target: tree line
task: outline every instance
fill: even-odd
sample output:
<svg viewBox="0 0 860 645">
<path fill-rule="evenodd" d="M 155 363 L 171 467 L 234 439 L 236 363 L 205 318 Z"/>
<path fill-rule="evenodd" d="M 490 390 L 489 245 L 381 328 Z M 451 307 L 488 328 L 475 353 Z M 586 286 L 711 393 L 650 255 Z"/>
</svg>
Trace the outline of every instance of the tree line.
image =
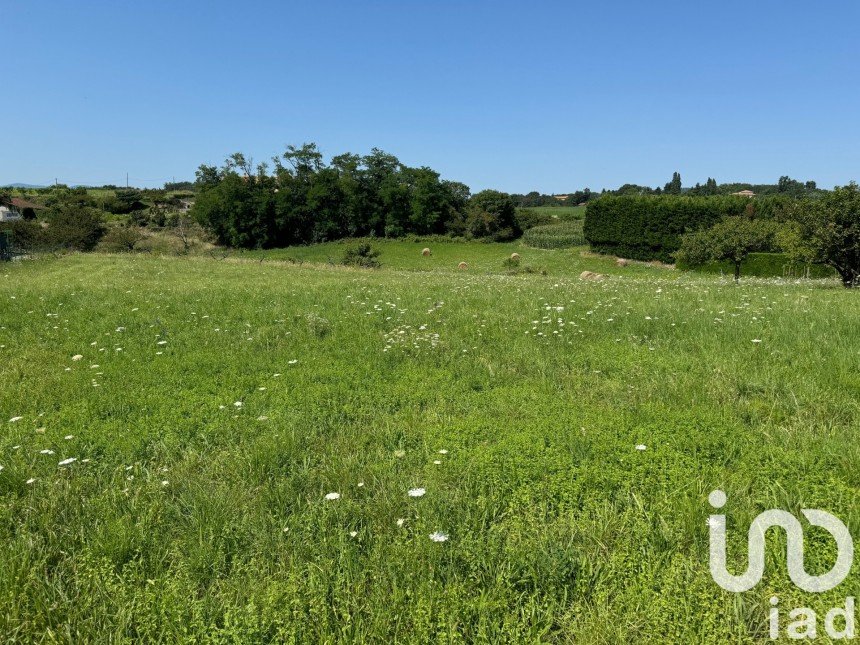
<svg viewBox="0 0 860 645">
<path fill-rule="evenodd" d="M 526 194 L 513 194 L 512 198 L 518 207 L 561 206 L 580 206 L 606 195 L 615 196 L 658 195 L 716 196 L 722 195 L 726 196 L 743 191 L 751 191 L 760 196 L 782 196 L 796 198 L 819 196 L 826 192 L 818 187 L 815 181 L 802 182 L 787 176 L 781 176 L 775 184 L 758 184 L 735 182 L 718 184 L 714 178 L 708 177 L 704 184 L 698 182 L 693 186 L 684 187 L 680 173 L 674 172 L 672 178 L 662 186 L 652 187 L 628 182 L 615 189 L 604 189 L 600 191 L 593 191 L 587 188 L 568 193 L 565 199 L 561 199 L 562 195 L 550 195 L 532 191 Z"/>
<path fill-rule="evenodd" d="M 521 234 L 514 203 L 507 194 L 487 189 L 473 195 L 464 183 L 441 179 L 439 173 L 427 167 L 410 168 L 392 155 L 375 148 L 365 156 L 349 153 L 334 156 L 327 164 L 315 143 L 288 147 L 283 155 L 257 165 L 240 153 L 232 154 L 221 167 L 201 165 L 196 174 L 197 193 L 192 215 L 213 233 L 220 243 L 238 248 L 267 248 L 319 242 L 349 237 L 400 237 L 408 234 L 464 236 L 502 241 L 513 239 Z"/>
<path fill-rule="evenodd" d="M 734 265 L 735 280 L 739 279 L 742 263 L 752 252 L 784 252 L 789 259 L 806 264 L 826 265 L 836 271 L 847 288 L 860 285 L 860 190 L 855 182 L 846 186 L 799 199 L 786 194 L 752 198 L 738 196 L 606 195 L 588 205 L 584 226 L 584 236 L 594 251 L 642 260 L 678 261 L 684 265 L 694 267 L 718 261 L 729 261 Z"/>
</svg>

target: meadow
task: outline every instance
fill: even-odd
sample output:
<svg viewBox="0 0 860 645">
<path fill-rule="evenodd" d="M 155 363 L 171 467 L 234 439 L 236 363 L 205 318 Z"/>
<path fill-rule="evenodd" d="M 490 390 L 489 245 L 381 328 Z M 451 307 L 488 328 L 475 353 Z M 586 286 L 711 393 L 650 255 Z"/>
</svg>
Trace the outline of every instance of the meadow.
<svg viewBox="0 0 860 645">
<path fill-rule="evenodd" d="M 763 582 L 743 595 L 724 592 L 708 572 L 708 492 L 726 490 L 730 564 L 736 572 L 746 561 L 746 532 L 753 517 L 768 508 L 830 510 L 860 536 L 859 413 L 860 299 L 833 280 L 726 279 L 635 264 L 624 268 L 576 249 L 538 250 L 520 244 L 379 242 L 381 270 L 338 267 L 345 243 L 209 257 L 77 254 L 0 265 L 0 633 L 5 641 L 80 642 L 752 642 L 766 637 L 769 596 L 777 594 L 783 607 L 806 605 L 822 611 L 860 593 L 856 567 L 842 586 L 811 598 L 793 587 L 774 539 Z M 807 530 L 806 570 L 826 571 L 835 552 L 825 533 Z M 501 263 L 514 251 L 546 273 L 510 273 Z M 603 282 L 580 281 L 583 269 L 608 274 Z"/>
</svg>

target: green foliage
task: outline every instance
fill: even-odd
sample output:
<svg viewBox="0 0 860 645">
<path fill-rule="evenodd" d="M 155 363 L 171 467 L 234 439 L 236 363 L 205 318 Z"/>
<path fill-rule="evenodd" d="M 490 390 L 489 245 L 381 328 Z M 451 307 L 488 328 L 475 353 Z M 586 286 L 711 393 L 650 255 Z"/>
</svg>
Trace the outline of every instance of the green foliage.
<svg viewBox="0 0 860 645">
<path fill-rule="evenodd" d="M 584 222 L 580 220 L 568 221 L 531 228 L 524 233 L 522 240 L 524 244 L 537 248 L 550 249 L 566 248 L 585 244 L 583 230 Z"/>
<path fill-rule="evenodd" d="M 729 217 L 709 228 L 688 233 L 682 236 L 682 243 L 676 254 L 676 259 L 683 264 L 695 267 L 714 262 L 726 261 L 731 262 L 734 268 L 734 277 L 737 281 L 740 277 L 741 265 L 750 253 L 773 250 L 778 226 L 774 220 L 756 219 L 742 217 Z"/>
<path fill-rule="evenodd" d="M 343 257 L 342 264 L 350 266 L 356 266 L 364 268 L 378 268 L 382 265 L 376 258 L 380 256 L 380 251 L 374 248 L 368 243 L 361 243 L 357 245 L 348 247 L 345 252 Z"/>
<path fill-rule="evenodd" d="M 46 250 L 48 249 L 48 237 L 44 228 L 39 224 L 33 221 L 22 220 L 0 223 L 0 230 L 8 234 L 8 243 L 12 251 L 19 253 L 31 253 Z"/>
<path fill-rule="evenodd" d="M 797 202 L 786 208 L 784 214 L 787 224 L 781 236 L 781 244 L 796 261 L 819 263 L 833 267 L 839 274 L 846 287 L 857 286 L 860 281 L 860 192 L 856 183 L 852 183 L 847 186 L 835 189 L 819 199 Z"/>
<path fill-rule="evenodd" d="M 512 257 L 505 258 L 502 263 L 503 268 L 510 269 L 515 269 L 520 267 L 521 262 L 521 258 L 517 256 L 510 256 Z"/>
<path fill-rule="evenodd" d="M 833 278 L 836 274 L 832 268 L 823 265 L 800 262 L 793 259 L 786 253 L 758 252 L 752 252 L 741 262 L 741 275 L 768 278 L 809 278 L 814 279 Z M 676 263 L 676 267 L 681 270 L 693 270 L 700 272 L 715 274 L 733 274 L 735 267 L 734 262 L 727 260 L 692 266 L 680 259 Z"/>
<path fill-rule="evenodd" d="M 752 199 L 736 196 L 697 197 L 675 196 L 614 196 L 606 195 L 588 205 L 586 213 L 584 235 L 593 250 L 632 259 L 672 262 L 681 242 L 681 236 L 685 233 L 712 226 L 725 217 L 744 215 L 748 217 L 771 218 L 787 201 L 783 198 Z"/>
<path fill-rule="evenodd" d="M 46 233 L 46 243 L 51 249 L 60 250 L 90 251 L 94 249 L 106 232 L 106 228 L 99 211 L 91 207 L 66 204 L 58 204 L 53 207 Z"/>
<path fill-rule="evenodd" d="M 525 231 L 536 226 L 550 224 L 558 220 L 548 211 L 556 210 L 551 207 L 545 207 L 541 210 L 530 208 L 523 208 L 517 209 L 517 220 L 521 229 Z"/>
<path fill-rule="evenodd" d="M 196 220 L 211 230 L 221 244 L 247 249 L 280 247 L 358 236 L 399 237 L 409 234 L 434 235 L 449 233 L 462 234 L 467 230 L 466 209 L 469 198 L 469 188 L 460 183 L 441 180 L 439 174 L 428 168 L 411 168 L 401 164 L 397 158 L 376 149 L 364 157 L 348 154 L 335 156 L 327 166 L 314 143 L 298 147 L 290 146 L 281 158 L 274 158 L 274 172 L 270 174 L 264 163 L 256 167 L 241 154 L 232 155 L 221 169 L 202 165 L 197 173 L 199 190 L 193 211 Z"/>
<path fill-rule="evenodd" d="M 679 172 L 674 172 L 673 175 L 672 180 L 665 185 L 663 192 L 668 195 L 681 195 L 682 185 L 681 177 Z"/>
<path fill-rule="evenodd" d="M 495 241 L 506 241 L 514 239 L 520 236 L 522 231 L 517 220 L 516 208 L 513 201 L 508 194 L 493 190 L 484 190 L 473 196 L 469 202 L 466 223 L 466 229 L 469 234 L 478 238 L 489 238 Z"/>
<path fill-rule="evenodd" d="M 99 249 L 106 252 L 113 253 L 130 252 L 135 250 L 135 246 L 145 237 L 137 227 L 131 226 L 112 226 L 106 233 L 99 244 Z"/>
</svg>

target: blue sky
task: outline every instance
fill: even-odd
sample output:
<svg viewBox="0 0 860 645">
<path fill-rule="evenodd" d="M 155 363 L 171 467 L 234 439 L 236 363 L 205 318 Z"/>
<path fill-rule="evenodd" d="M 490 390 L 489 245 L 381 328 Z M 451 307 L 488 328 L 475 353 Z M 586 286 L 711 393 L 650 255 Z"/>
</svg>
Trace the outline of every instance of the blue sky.
<svg viewBox="0 0 860 645">
<path fill-rule="evenodd" d="M 410 165 L 426 165 L 477 190 L 490 187 L 513 192 L 611 188 L 627 182 L 661 186 L 678 169 L 686 186 L 713 176 L 719 181 L 775 182 L 782 174 L 828 187 L 860 178 L 860 4 L 852 0 L 821 3 L 763 0 L 739 2 L 368 2 L 169 2 L 0 0 L 3 47 L 0 68 L 6 91 L 0 106 L 0 182 L 123 184 L 127 172 L 133 184 L 155 187 L 170 179 L 192 179 L 199 163 L 219 163 L 231 152 L 242 151 L 263 162 L 289 144 L 315 140 L 326 155 L 382 148 Z"/>
</svg>

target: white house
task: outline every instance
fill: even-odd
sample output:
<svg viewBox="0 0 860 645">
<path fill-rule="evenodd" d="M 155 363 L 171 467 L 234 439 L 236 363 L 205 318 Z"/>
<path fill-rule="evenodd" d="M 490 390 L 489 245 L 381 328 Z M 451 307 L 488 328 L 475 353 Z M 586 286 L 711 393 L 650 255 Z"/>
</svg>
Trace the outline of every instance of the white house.
<svg viewBox="0 0 860 645">
<path fill-rule="evenodd" d="M 10 203 L 0 203 L 0 222 L 6 222 L 20 220 L 22 216 L 16 207 Z"/>
</svg>

